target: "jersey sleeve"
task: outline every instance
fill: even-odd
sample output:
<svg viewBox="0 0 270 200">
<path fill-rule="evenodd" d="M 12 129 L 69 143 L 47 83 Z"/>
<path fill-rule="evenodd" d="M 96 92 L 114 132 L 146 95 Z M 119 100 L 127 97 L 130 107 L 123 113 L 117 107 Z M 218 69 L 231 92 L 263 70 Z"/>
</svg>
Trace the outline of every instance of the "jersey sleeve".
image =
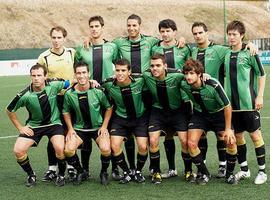
<svg viewBox="0 0 270 200">
<path fill-rule="evenodd" d="M 24 95 L 21 93 L 23 92 L 19 93 L 18 93 L 9 104 L 8 103 L 7 110 L 10 112 L 16 112 L 20 107 L 24 107 L 26 104 L 26 99 Z"/>
<path fill-rule="evenodd" d="M 81 61 L 82 59 L 81 50 L 82 52 L 83 47 L 84 46 L 80 45 L 77 47 L 76 48 L 74 59 L 75 63 Z"/>
<path fill-rule="evenodd" d="M 37 63 L 41 65 L 45 65 L 44 66 L 48 67 L 44 57 L 41 53 L 41 56 L 40 54 L 37 60 Z"/>
<path fill-rule="evenodd" d="M 215 89 L 215 91 L 217 94 L 216 96 L 215 94 L 217 102 L 224 107 L 228 106 L 230 103 L 229 98 L 228 98 L 226 93 L 221 85 L 218 81 L 215 81 L 214 85 Z"/>
<path fill-rule="evenodd" d="M 64 96 L 63 108 L 62 113 L 70 113 L 70 107 L 69 98 L 69 94 L 67 91 Z"/>
<path fill-rule="evenodd" d="M 97 92 L 99 100 L 101 104 L 104 108 L 108 109 L 112 107 L 108 100 L 106 95 L 105 94 L 102 90 L 98 90 L 97 88 Z"/>
<path fill-rule="evenodd" d="M 264 76 L 265 75 L 265 71 L 263 66 L 260 60 L 258 55 L 254 55 L 256 56 L 251 56 L 250 58 L 251 66 L 254 68 L 256 75 L 260 76 Z"/>
<path fill-rule="evenodd" d="M 229 47 L 220 45 L 215 46 L 218 47 L 216 49 L 219 59 L 224 62 L 225 58 L 225 55 L 230 51 Z"/>
</svg>

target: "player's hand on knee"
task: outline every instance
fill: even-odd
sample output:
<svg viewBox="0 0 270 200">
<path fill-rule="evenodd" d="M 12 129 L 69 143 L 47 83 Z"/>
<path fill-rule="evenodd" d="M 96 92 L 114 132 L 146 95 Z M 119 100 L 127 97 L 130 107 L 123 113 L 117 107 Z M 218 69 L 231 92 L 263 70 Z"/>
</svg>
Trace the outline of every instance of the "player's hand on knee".
<svg viewBox="0 0 270 200">
<path fill-rule="evenodd" d="M 74 129 L 69 129 L 71 130 L 68 130 L 66 137 L 66 141 L 72 140 L 73 137 L 77 137 L 77 135 Z"/>
<path fill-rule="evenodd" d="M 98 135 L 101 136 L 108 136 L 109 134 L 108 129 L 106 128 L 101 127 L 98 131 Z"/>
<path fill-rule="evenodd" d="M 236 139 L 234 133 L 231 129 L 226 129 L 228 130 L 225 130 L 224 134 L 224 138 L 227 144 L 232 144 L 236 143 Z"/>
<path fill-rule="evenodd" d="M 33 136 L 34 134 L 33 130 L 28 126 L 24 126 L 19 130 L 20 134 L 24 134 L 28 136 Z"/>
</svg>

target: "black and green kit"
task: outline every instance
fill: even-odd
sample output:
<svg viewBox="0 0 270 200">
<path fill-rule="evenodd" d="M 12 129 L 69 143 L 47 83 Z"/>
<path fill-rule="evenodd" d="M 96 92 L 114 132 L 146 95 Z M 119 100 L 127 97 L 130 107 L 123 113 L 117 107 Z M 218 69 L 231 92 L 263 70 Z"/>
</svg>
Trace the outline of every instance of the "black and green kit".
<svg viewBox="0 0 270 200">
<path fill-rule="evenodd" d="M 145 84 L 144 80 L 142 76 L 130 76 L 131 82 L 132 83 L 126 86 L 121 86 L 117 85 L 117 83 L 116 79 L 109 79 L 102 84 L 102 85 L 106 90 L 109 96 L 109 97 L 113 102 L 116 108 L 115 109 L 115 113 L 119 116 L 123 118 L 137 118 L 141 117 L 144 113 L 146 109 L 143 100 L 143 93 L 145 89 Z"/>
<path fill-rule="evenodd" d="M 205 81 L 200 88 L 194 88 L 190 85 L 184 80 L 180 83 L 182 88 L 187 94 L 190 98 L 193 103 L 193 107 L 196 111 L 206 113 L 216 113 L 222 110 L 230 104 L 230 102 L 223 88 L 219 82 L 215 79 L 213 78 L 209 78 L 211 79 Z"/>
<path fill-rule="evenodd" d="M 225 90 L 231 102 L 233 111 L 249 111 L 255 109 L 255 99 L 257 95 L 257 86 L 258 78 L 265 75 L 264 69 L 259 59 L 258 55 L 251 56 L 249 50 L 244 50 L 244 48 L 239 51 L 231 51 L 227 53 L 225 59 L 226 79 Z"/>
<path fill-rule="evenodd" d="M 57 95 L 61 90 L 65 88 L 66 82 L 64 81 L 47 81 L 45 87 L 42 91 L 38 92 L 33 91 L 32 85 L 29 86 L 21 92 L 17 94 L 15 98 L 11 101 L 7 108 L 8 112 L 14 112 L 21 107 L 25 107 L 29 113 L 29 117 L 26 122 L 26 124 L 33 128 L 55 125 L 56 124 L 61 124 L 60 118 L 60 114 L 59 110 L 57 106 Z"/>
<path fill-rule="evenodd" d="M 85 131 L 89 131 L 96 130 L 100 128 L 103 122 L 103 118 L 101 114 L 101 108 L 109 109 L 111 106 L 106 96 L 102 90 L 95 88 L 91 88 L 86 91 L 79 91 L 75 90 L 74 86 L 67 90 L 65 94 L 64 99 L 63 114 L 68 113 L 72 114 L 72 117 L 74 121 L 74 125 L 73 126 L 75 130 Z"/>
</svg>

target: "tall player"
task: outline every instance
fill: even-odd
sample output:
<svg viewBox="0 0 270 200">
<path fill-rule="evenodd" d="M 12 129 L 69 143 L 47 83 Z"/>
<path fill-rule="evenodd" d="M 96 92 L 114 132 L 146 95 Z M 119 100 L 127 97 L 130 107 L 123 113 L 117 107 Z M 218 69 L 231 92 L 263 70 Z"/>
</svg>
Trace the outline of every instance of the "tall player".
<svg viewBox="0 0 270 200">
<path fill-rule="evenodd" d="M 88 19 L 89 31 L 89 36 L 91 43 L 86 49 L 83 45 L 77 47 L 75 57 L 75 62 L 82 61 L 88 64 L 90 77 L 100 83 L 106 79 L 114 74 L 114 63 L 118 55 L 118 51 L 116 45 L 113 43 L 109 42 L 103 38 L 104 23 L 104 19 L 100 16 L 93 16 Z M 114 158 L 112 158 L 112 175 L 113 179 L 118 180 L 122 178 L 115 163 Z"/>
<path fill-rule="evenodd" d="M 75 50 L 71 48 L 66 48 L 64 45 L 66 39 L 67 33 L 66 29 L 61 26 L 54 26 L 50 31 L 50 35 L 51 39 L 52 47 L 47 50 L 41 54 L 38 58 L 38 63 L 47 67 L 48 71 L 48 78 L 61 78 L 67 80 L 73 81 L 73 67 Z M 57 163 L 53 147 L 50 141 L 49 141 L 47 146 L 48 160 L 49 167 L 48 171 L 44 173 L 43 181 L 51 181 L 56 177 Z M 60 110 L 62 110 L 63 100 L 63 91 L 57 97 L 58 105 Z M 68 165 L 68 170 L 69 178 L 73 179 L 76 175 L 73 167 Z M 63 121 L 62 117 L 61 118 Z"/>
<path fill-rule="evenodd" d="M 225 58 L 226 76 L 226 86 L 225 86 L 227 94 L 231 101 L 233 110 L 232 121 L 235 133 L 238 149 L 238 160 L 241 170 L 236 175 L 237 180 L 250 177 L 250 170 L 249 172 L 246 156 L 247 150 L 244 135 L 245 130 L 249 133 L 255 147 L 255 151 L 259 170 L 254 182 L 256 184 L 264 184 L 267 180 L 267 175 L 265 171 L 265 146 L 261 131 L 260 116 L 259 110 L 263 107 L 263 98 L 266 78 L 264 69 L 259 59 L 258 55 L 251 56 L 249 51 L 244 49 L 243 41 L 246 30 L 243 22 L 235 20 L 227 25 L 227 34 L 231 50 L 227 53 Z"/>
<path fill-rule="evenodd" d="M 177 31 L 177 27 L 175 22 L 171 19 L 166 19 L 159 22 L 158 28 L 162 39 L 159 43 L 152 48 L 152 54 L 160 54 L 164 55 L 166 63 L 168 68 L 182 69 L 185 62 L 191 55 L 190 48 L 186 45 L 180 49 L 178 46 L 178 42 L 176 38 Z M 169 167 L 168 171 L 162 174 L 162 178 L 168 178 L 172 177 L 177 176 L 177 171 L 175 167 L 175 150 L 174 133 L 166 133 L 165 138 L 164 145 L 167 159 L 168 161 Z M 182 148 L 181 154 L 184 161 L 185 167 L 190 161 L 189 157 L 187 152 L 185 152 Z M 185 174 L 187 180 L 190 178 L 191 172 L 186 169 Z M 190 167 L 186 167 L 190 169 Z"/>
<path fill-rule="evenodd" d="M 229 47 L 215 44 L 208 39 L 208 29 L 206 25 L 202 22 L 194 22 L 191 29 L 194 39 L 198 46 L 192 50 L 192 58 L 200 61 L 204 65 L 204 69 L 206 73 L 212 76 L 210 77 L 216 78 L 220 82 L 223 87 L 224 85 L 224 61 L 226 53 L 229 51 Z M 219 167 L 218 171 L 217 178 L 225 177 L 226 171 L 225 172 L 226 158 L 226 145 L 223 138 L 216 133 L 217 141 L 217 145 L 216 145 L 218 152 L 219 163 Z M 206 159 L 207 146 L 207 142 L 206 135 L 203 135 L 199 143 L 200 148 L 202 152 L 204 160 Z M 250 47 L 252 53 L 256 52 L 254 47 L 250 42 L 246 47 Z"/>
</svg>

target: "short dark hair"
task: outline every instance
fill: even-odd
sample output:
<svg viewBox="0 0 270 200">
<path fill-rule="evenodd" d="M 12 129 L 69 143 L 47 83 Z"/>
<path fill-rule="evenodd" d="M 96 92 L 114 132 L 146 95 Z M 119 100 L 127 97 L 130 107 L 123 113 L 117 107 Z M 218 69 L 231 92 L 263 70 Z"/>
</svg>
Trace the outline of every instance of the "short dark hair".
<svg viewBox="0 0 270 200">
<path fill-rule="evenodd" d="M 196 73 L 197 74 L 203 74 L 204 72 L 204 67 L 202 63 L 198 60 L 195 60 L 191 58 L 189 58 L 185 63 L 183 69 L 183 73 L 185 74 L 186 72 L 193 71 L 193 69 Z"/>
<path fill-rule="evenodd" d="M 161 28 L 170 28 L 174 31 L 177 31 L 177 26 L 174 20 L 170 19 L 166 19 L 161 21 L 160 20 L 158 27 L 159 31 Z"/>
<path fill-rule="evenodd" d="M 166 63 L 165 58 L 165 56 L 161 54 L 155 54 L 151 56 L 151 60 L 156 60 L 161 59 L 163 64 L 165 64 Z"/>
<path fill-rule="evenodd" d="M 56 31 L 61 31 L 63 35 L 64 39 L 67 35 L 67 32 L 65 28 L 61 26 L 57 26 L 53 27 L 50 31 L 50 36 L 52 36 L 52 32 L 55 30 Z"/>
<path fill-rule="evenodd" d="M 137 20 L 138 24 L 140 25 L 142 20 L 141 20 L 140 16 L 139 16 L 135 14 L 131 14 L 127 19 L 128 20 L 132 19 Z"/>
<path fill-rule="evenodd" d="M 241 35 L 245 35 L 246 31 L 244 23 L 240 21 L 236 20 L 233 21 L 228 24 L 226 30 L 228 34 L 228 31 L 233 30 L 237 30 L 240 34 Z"/>
<path fill-rule="evenodd" d="M 88 72 L 89 72 L 89 68 L 87 63 L 83 61 L 77 61 L 79 62 L 75 62 L 73 67 L 74 71 L 74 73 L 76 73 L 76 69 L 79 67 L 86 66 Z"/>
<path fill-rule="evenodd" d="M 46 76 L 48 72 L 48 71 L 47 67 L 38 63 L 34 65 L 30 68 L 30 75 L 32 75 L 32 71 L 34 70 L 41 69 L 39 68 L 43 69 L 43 72 L 44 76 Z"/>
<path fill-rule="evenodd" d="M 97 15 L 95 16 L 93 16 L 89 18 L 88 22 L 89 26 L 91 22 L 95 21 L 99 21 L 99 22 L 103 28 L 104 24 L 104 20 L 101 16 Z"/>
<path fill-rule="evenodd" d="M 191 30 L 193 33 L 193 28 L 196 27 L 203 27 L 204 31 L 207 32 L 208 30 L 208 29 L 205 23 L 201 22 L 194 22 L 192 26 Z"/>
<path fill-rule="evenodd" d="M 130 62 L 126 59 L 123 58 L 121 59 L 116 60 L 115 64 L 114 62 L 115 66 L 118 65 L 123 66 L 127 66 L 127 69 L 130 70 L 131 70 Z"/>
</svg>

